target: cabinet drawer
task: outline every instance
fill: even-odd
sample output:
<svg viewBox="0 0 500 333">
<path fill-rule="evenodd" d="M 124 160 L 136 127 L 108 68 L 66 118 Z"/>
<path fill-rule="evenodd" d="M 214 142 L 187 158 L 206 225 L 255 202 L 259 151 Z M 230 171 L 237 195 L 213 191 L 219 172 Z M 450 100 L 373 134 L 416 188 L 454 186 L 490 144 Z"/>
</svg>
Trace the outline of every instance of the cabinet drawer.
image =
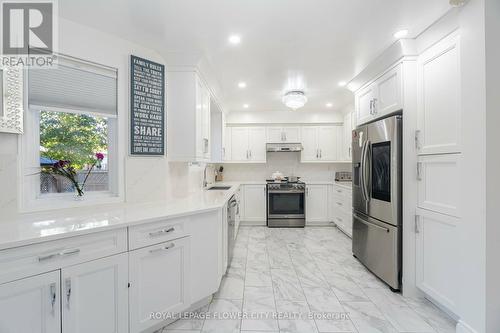
<svg viewBox="0 0 500 333">
<path fill-rule="evenodd" d="M 185 226 L 189 219 L 190 218 L 179 218 L 175 219 L 171 219 L 153 223 L 146 224 L 129 228 L 129 248 L 131 250 L 156 244 L 170 240 L 182 237 L 186 235 Z"/>
<path fill-rule="evenodd" d="M 127 233 L 126 229 L 116 230 L 96 233 L 87 235 L 71 237 L 63 239 L 31 245 L 14 248 L 0 251 L 0 283 L 2 283 L 45 272 L 120 253 L 127 251 Z"/>
<path fill-rule="evenodd" d="M 352 191 L 347 189 L 343 187 L 333 185 L 333 196 L 334 200 L 337 199 L 343 200 L 344 199 L 348 199 L 349 202 L 352 197 Z"/>
</svg>

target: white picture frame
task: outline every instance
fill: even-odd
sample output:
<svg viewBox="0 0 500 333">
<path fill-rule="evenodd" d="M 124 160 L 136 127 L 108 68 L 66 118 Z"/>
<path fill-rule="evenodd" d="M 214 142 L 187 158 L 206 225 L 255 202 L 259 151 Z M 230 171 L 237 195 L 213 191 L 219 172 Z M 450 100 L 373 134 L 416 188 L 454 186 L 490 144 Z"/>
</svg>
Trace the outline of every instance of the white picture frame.
<svg viewBox="0 0 500 333">
<path fill-rule="evenodd" d="M 23 69 L 20 67 L 0 67 L 0 132 L 6 133 L 21 134 L 23 133 L 23 83 Z"/>
</svg>

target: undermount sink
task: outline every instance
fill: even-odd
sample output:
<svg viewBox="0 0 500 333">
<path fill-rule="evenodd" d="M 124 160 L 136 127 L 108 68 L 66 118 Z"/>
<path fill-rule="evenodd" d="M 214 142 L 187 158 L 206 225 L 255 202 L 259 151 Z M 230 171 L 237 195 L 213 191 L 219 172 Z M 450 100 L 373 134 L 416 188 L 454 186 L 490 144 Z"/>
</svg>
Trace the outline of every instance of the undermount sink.
<svg viewBox="0 0 500 333">
<path fill-rule="evenodd" d="M 230 186 L 214 186 L 207 189 L 208 190 L 228 190 L 232 187 Z"/>
</svg>

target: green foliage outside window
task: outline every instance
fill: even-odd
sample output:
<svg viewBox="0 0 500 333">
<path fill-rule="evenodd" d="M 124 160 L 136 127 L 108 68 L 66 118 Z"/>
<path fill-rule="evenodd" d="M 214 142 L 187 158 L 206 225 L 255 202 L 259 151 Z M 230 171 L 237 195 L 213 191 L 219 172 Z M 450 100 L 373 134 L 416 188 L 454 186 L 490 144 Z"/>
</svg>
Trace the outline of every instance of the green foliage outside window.
<svg viewBox="0 0 500 333">
<path fill-rule="evenodd" d="M 65 160 L 70 161 L 73 167 L 78 170 L 83 168 L 86 165 L 90 165 L 95 162 L 95 156 L 96 152 L 107 152 L 108 130 L 107 121 L 105 118 L 86 115 L 56 112 L 40 111 L 40 156 L 56 160 Z"/>
</svg>

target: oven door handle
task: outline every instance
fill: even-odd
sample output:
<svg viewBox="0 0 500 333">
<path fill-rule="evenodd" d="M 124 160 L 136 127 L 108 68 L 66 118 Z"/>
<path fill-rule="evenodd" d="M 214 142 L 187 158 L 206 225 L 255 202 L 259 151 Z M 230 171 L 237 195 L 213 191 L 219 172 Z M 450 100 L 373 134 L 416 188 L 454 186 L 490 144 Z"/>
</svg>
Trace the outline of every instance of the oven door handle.
<svg viewBox="0 0 500 333">
<path fill-rule="evenodd" d="M 269 190 L 268 193 L 271 194 L 276 194 L 274 193 L 281 194 L 286 194 L 288 193 L 301 194 L 306 192 L 303 190 Z"/>
</svg>

